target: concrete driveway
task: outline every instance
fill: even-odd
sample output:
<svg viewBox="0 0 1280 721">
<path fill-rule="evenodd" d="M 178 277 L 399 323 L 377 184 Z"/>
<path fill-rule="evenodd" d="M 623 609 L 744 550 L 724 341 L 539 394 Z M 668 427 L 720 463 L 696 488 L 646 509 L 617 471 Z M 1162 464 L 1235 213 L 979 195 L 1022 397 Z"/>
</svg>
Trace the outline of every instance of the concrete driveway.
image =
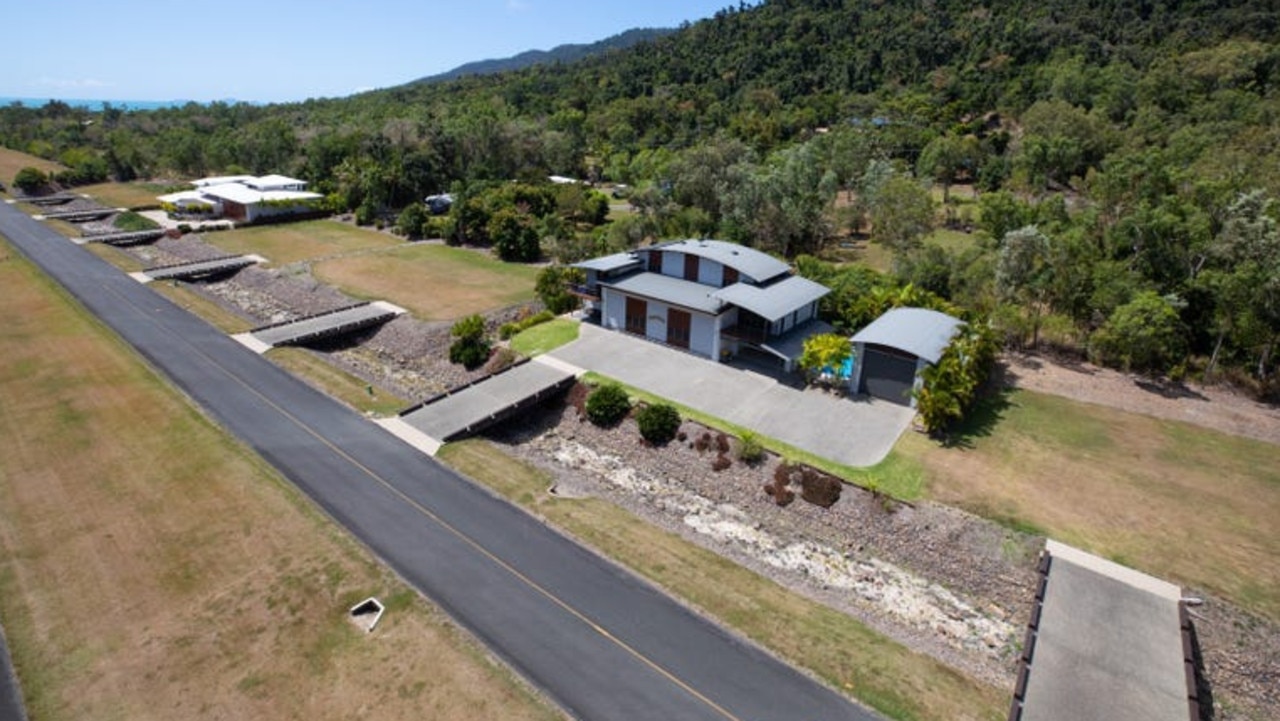
<svg viewBox="0 0 1280 721">
<path fill-rule="evenodd" d="M 583 323 L 579 340 L 548 353 L 557 360 L 583 369 L 595 371 L 635 387 L 755 431 L 817 455 L 851 466 L 870 466 L 882 461 L 912 419 L 915 411 L 882 400 L 844 397 L 815 390 L 795 390 L 763 375 L 717 363 L 618 332 Z"/>
</svg>

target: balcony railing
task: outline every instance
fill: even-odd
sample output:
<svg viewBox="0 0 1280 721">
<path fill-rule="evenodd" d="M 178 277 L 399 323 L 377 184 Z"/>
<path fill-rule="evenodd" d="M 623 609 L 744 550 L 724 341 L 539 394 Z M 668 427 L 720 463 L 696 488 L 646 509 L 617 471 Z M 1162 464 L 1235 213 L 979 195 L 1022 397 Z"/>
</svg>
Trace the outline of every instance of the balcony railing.
<svg viewBox="0 0 1280 721">
<path fill-rule="evenodd" d="M 601 293 L 598 286 L 592 287 L 582 284 L 571 283 L 566 285 L 566 291 L 572 295 L 588 300 L 595 301 L 601 300 Z"/>
</svg>

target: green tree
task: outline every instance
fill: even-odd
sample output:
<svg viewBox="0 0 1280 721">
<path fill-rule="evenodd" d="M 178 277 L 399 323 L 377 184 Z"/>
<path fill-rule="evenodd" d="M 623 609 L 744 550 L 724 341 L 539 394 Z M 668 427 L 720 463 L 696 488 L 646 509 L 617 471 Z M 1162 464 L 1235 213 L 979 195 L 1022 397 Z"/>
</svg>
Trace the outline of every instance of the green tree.
<svg viewBox="0 0 1280 721">
<path fill-rule="evenodd" d="M 607 383 L 601 385 L 591 392 L 586 401 L 585 408 L 588 419 L 597 426 L 606 427 L 619 423 L 627 414 L 631 408 L 630 400 L 626 391 L 616 383 Z"/>
<path fill-rule="evenodd" d="M 1019 301 L 1032 317 L 1032 346 L 1037 345 L 1039 336 L 1039 322 L 1052 279 L 1052 266 L 1050 262 L 1050 240 L 1034 225 L 1007 232 L 1000 242 L 997 258 L 995 284 L 997 292 L 1003 301 Z"/>
<path fill-rule="evenodd" d="M 415 202 L 405 207 L 397 217 L 396 226 L 400 233 L 412 240 L 422 239 L 424 232 L 429 225 L 430 215 L 423 204 Z"/>
<path fill-rule="evenodd" d="M 662 445 L 672 440 L 675 436 L 679 428 L 681 420 L 677 410 L 669 404 L 660 403 L 643 406 L 636 414 L 635 418 L 641 435 L 645 441 L 653 445 Z"/>
<path fill-rule="evenodd" d="M 532 262 L 538 260 L 541 256 L 540 238 L 537 226 L 533 217 L 514 208 L 504 208 L 493 214 L 487 225 L 487 233 L 500 259 L 510 262 Z"/>
<path fill-rule="evenodd" d="M 34 167 L 23 167 L 17 173 L 14 178 L 14 186 L 20 189 L 25 193 L 30 194 L 37 192 L 45 188 L 49 182 L 49 177 L 42 171 Z"/>
<path fill-rule="evenodd" d="M 557 315 L 574 310 L 580 305 L 577 297 L 568 292 L 568 285 L 585 283 L 585 274 L 581 269 L 555 265 L 549 265 L 538 273 L 535 284 L 535 291 L 548 310 Z"/>
<path fill-rule="evenodd" d="M 897 255 L 904 256 L 922 245 L 923 238 L 933 230 L 935 221 L 933 200 L 926 189 L 915 179 L 903 174 L 895 174 L 884 182 L 870 202 L 870 215 L 873 239 L 889 248 Z"/>
<path fill-rule="evenodd" d="M 1153 291 L 1143 291 L 1128 303 L 1116 309 L 1106 323 L 1093 334 L 1090 342 L 1095 355 L 1103 361 L 1119 365 L 1127 370 L 1158 373 L 1166 372 L 1183 359 L 1186 351 L 1185 335 L 1182 323 L 1175 306 L 1176 299 L 1161 296 Z"/>
<path fill-rule="evenodd" d="M 480 366 L 488 359 L 491 348 L 489 341 L 485 338 L 485 323 L 482 316 L 476 314 L 462 318 L 451 327 L 451 334 L 455 339 L 449 350 L 449 356 L 452 363 L 461 364 L 468 370 L 472 370 Z"/>
</svg>

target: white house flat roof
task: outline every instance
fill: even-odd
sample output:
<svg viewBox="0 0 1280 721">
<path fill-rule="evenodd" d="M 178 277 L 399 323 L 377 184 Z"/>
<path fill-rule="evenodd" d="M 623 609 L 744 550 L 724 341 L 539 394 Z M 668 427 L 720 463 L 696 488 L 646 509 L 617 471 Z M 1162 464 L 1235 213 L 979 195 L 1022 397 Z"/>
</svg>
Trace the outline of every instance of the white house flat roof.
<svg viewBox="0 0 1280 721">
<path fill-rule="evenodd" d="M 188 190 L 165 195 L 158 196 L 157 199 L 162 203 L 167 203 L 176 204 L 185 201 L 207 202 L 202 191 L 196 190 Z"/>
<path fill-rule="evenodd" d="M 947 314 L 923 308 L 896 308 L 888 311 L 853 336 L 852 342 L 885 346 L 904 351 L 924 359 L 932 364 L 936 364 L 963 322 Z"/>
<path fill-rule="evenodd" d="M 815 282 L 799 276 L 792 276 L 763 288 L 745 283 L 737 283 L 715 291 L 712 295 L 728 303 L 745 309 L 770 321 L 776 321 L 830 293 L 830 289 Z"/>
<path fill-rule="evenodd" d="M 306 181 L 277 174 L 271 174 L 260 177 L 251 177 L 244 182 L 266 189 L 274 187 L 290 185 L 306 185 Z"/>
<path fill-rule="evenodd" d="M 266 201 L 299 200 L 313 199 L 323 197 L 321 194 L 305 191 L 293 191 L 275 190 L 261 191 L 236 182 L 204 188 L 203 192 L 210 196 L 246 205 Z"/>
<path fill-rule="evenodd" d="M 651 246 L 646 250 L 666 250 L 685 253 L 712 260 L 735 269 L 754 280 L 762 282 L 788 272 L 790 268 L 786 263 L 763 252 L 734 243 L 717 240 L 691 240 L 672 241 Z"/>
<path fill-rule="evenodd" d="M 694 282 L 650 272 L 640 272 L 615 281 L 601 282 L 601 286 L 612 288 L 628 294 L 640 296 L 709 314 L 716 315 L 721 311 L 723 303 L 712 295 L 713 287 Z"/>
<path fill-rule="evenodd" d="M 208 177 L 192 181 L 191 184 L 198 188 L 208 187 L 234 183 L 242 183 L 249 180 L 254 180 L 256 176 L 246 175 L 236 175 L 234 176 L 218 176 Z"/>
</svg>

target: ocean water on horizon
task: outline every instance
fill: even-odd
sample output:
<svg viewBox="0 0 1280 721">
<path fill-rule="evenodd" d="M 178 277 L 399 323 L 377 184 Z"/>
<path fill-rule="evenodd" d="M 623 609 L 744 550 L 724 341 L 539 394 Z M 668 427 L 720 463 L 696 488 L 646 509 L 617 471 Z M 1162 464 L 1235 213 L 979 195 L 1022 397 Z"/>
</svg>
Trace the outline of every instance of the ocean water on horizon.
<svg viewBox="0 0 1280 721">
<path fill-rule="evenodd" d="M 40 98 L 29 98 L 0 96 L 0 107 L 10 105 L 15 102 L 21 103 L 24 107 L 35 108 L 42 107 L 53 99 L 74 107 L 82 107 L 95 112 L 101 111 L 107 102 L 114 108 L 125 110 L 152 110 L 185 106 L 191 100 L 148 101 L 103 99 Z M 236 101 L 226 101 L 232 103 Z"/>
</svg>

